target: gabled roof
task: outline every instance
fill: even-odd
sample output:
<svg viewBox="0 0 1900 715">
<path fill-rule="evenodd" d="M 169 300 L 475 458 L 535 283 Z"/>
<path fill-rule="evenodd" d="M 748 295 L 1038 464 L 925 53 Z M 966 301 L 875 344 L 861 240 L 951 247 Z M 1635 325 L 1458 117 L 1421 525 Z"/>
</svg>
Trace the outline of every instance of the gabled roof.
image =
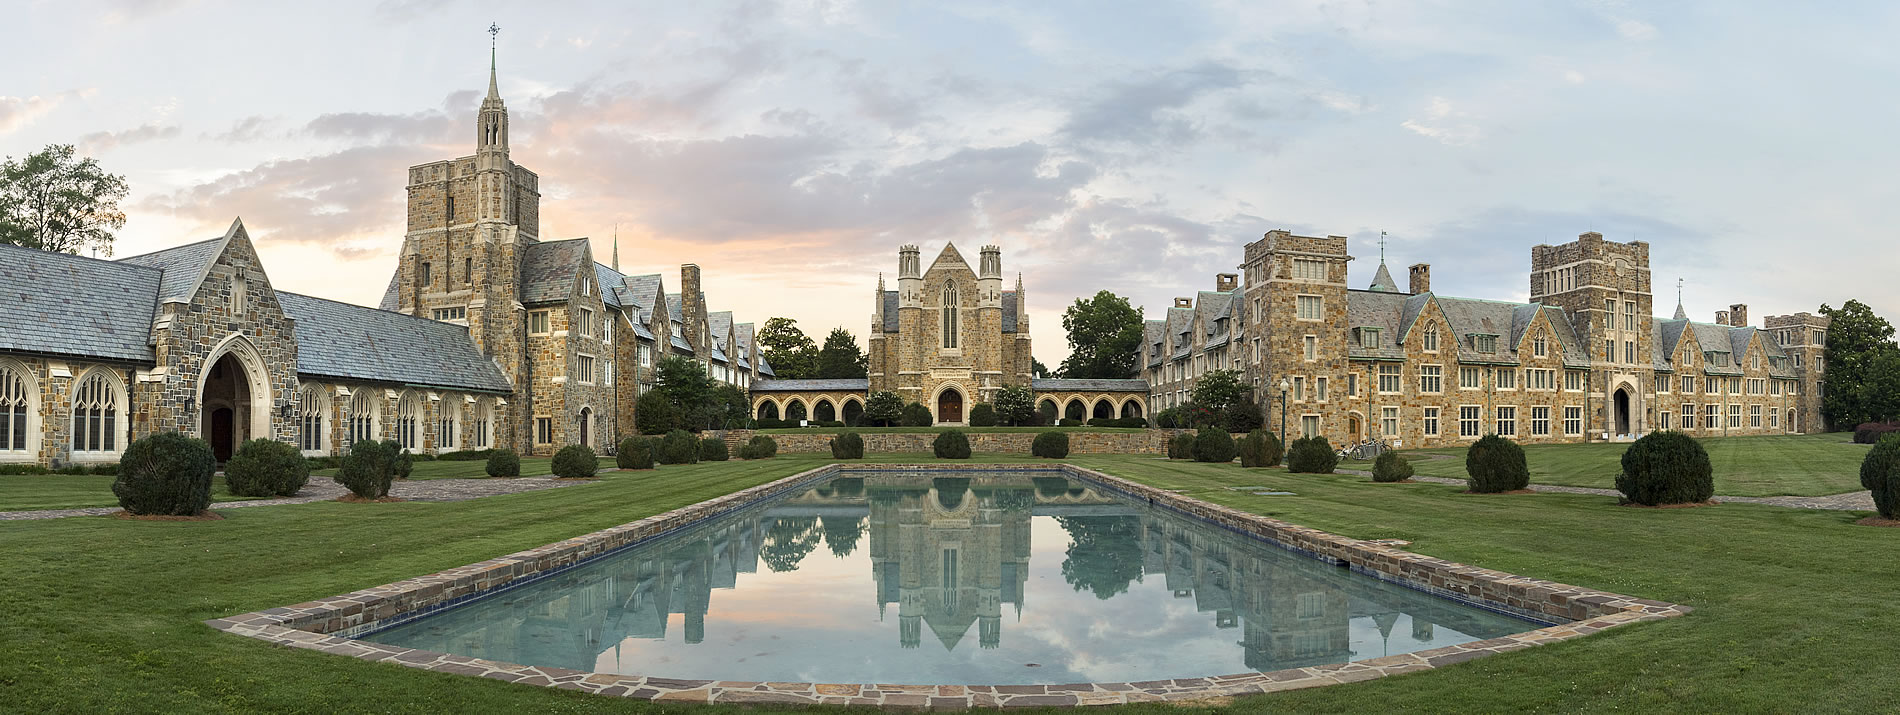
<svg viewBox="0 0 1900 715">
<path fill-rule="evenodd" d="M 1518 348 L 1541 311 L 1555 334 L 1564 364 L 1570 367 L 1588 367 L 1589 359 L 1565 312 L 1559 307 L 1461 298 L 1425 293 L 1411 295 L 1395 292 L 1348 290 L 1348 328 L 1372 327 L 1380 329 L 1379 346 L 1362 348 L 1359 334 L 1348 337 L 1349 356 L 1373 359 L 1401 359 L 1405 356 L 1401 346 L 1429 304 L 1436 304 L 1447 324 L 1448 335 L 1441 336 L 1441 354 L 1447 350 L 1459 360 L 1473 362 L 1519 362 Z M 1496 352 L 1489 354 L 1477 353 L 1470 337 L 1474 334 L 1497 335 Z"/>
<path fill-rule="evenodd" d="M 1162 362 L 1165 352 L 1166 323 L 1162 320 L 1145 320 L 1143 327 L 1143 340 L 1142 349 L 1150 354 L 1146 363 L 1151 367 L 1158 365 Z"/>
<path fill-rule="evenodd" d="M 710 312 L 707 317 L 709 329 L 716 347 L 727 348 L 726 342 L 734 319 L 732 311 L 721 311 L 717 312 Z"/>
<path fill-rule="evenodd" d="M 1705 363 L 1703 369 L 1706 374 L 1727 375 L 1741 375 L 1742 371 L 1739 362 L 1742 353 L 1736 352 L 1729 326 L 1691 322 L 1692 332 L 1698 347 L 1703 353 L 1722 352 L 1731 354 L 1728 366 L 1721 366 Z"/>
<path fill-rule="evenodd" d="M 123 258 L 116 262 L 155 268 L 163 272 L 158 295 L 158 302 L 189 302 L 232 237 L 231 232 L 223 236 L 141 255 Z M 232 228 L 233 233 L 240 227 L 235 223 Z"/>
<path fill-rule="evenodd" d="M 944 248 L 925 271 L 927 273 L 936 269 L 939 264 L 949 264 L 960 265 L 968 270 L 967 262 L 956 249 L 953 242 L 946 244 Z"/>
<path fill-rule="evenodd" d="M 499 392 L 513 389 L 496 364 L 477 350 L 466 327 L 362 306 L 279 291 L 276 295 L 286 315 L 296 320 L 299 373 L 334 378 L 370 380 L 381 382 Z"/>
<path fill-rule="evenodd" d="M 626 289 L 627 297 L 632 304 L 645 311 L 650 311 L 659 302 L 660 294 L 663 283 L 661 275 L 657 274 L 626 275 L 623 282 Z"/>
<path fill-rule="evenodd" d="M 624 288 L 624 276 L 607 265 L 595 262 L 596 283 L 600 288 L 604 304 L 610 307 L 623 309 L 624 305 L 620 299 L 619 291 Z"/>
<path fill-rule="evenodd" d="M 1141 379 L 1079 379 L 1033 378 L 1030 385 L 1031 389 L 1038 392 L 1080 391 L 1097 392 L 1128 392 L 1145 393 L 1148 389 L 1146 381 Z"/>
<path fill-rule="evenodd" d="M 559 241 L 529 244 L 523 249 L 521 285 L 521 301 L 524 305 L 565 301 L 572 292 L 577 274 L 587 265 L 588 241 L 584 237 Z"/>
<path fill-rule="evenodd" d="M 155 360 L 150 344 L 153 324 L 165 273 L 152 267 L 0 244 L 0 299 L 7 307 L 0 311 L 0 351 L 66 355 L 148 362 Z"/>
</svg>

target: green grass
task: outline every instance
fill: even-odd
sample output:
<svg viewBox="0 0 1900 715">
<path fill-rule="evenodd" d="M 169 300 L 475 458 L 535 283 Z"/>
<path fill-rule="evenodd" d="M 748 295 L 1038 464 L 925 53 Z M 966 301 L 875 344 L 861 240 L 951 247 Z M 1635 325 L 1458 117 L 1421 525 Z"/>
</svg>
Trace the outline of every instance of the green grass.
<svg viewBox="0 0 1900 715">
<path fill-rule="evenodd" d="M 1853 526 L 1860 514 L 1733 504 L 1681 511 L 1615 507 L 1613 498 L 1562 494 L 1496 496 L 1460 494 L 1458 487 L 1423 484 L 1374 485 L 1362 477 L 1305 475 L 1133 456 L 1076 455 L 1069 461 L 1229 505 L 1358 538 L 1403 538 L 1420 553 L 1541 578 L 1693 605 L 1699 610 L 1684 618 L 1620 628 L 1561 644 L 1504 654 L 1425 673 L 1236 701 L 1236 707 L 1326 712 L 1470 712 L 1581 711 L 1685 712 L 1892 711 L 1900 707 L 1900 679 L 1893 678 L 1892 595 L 1900 582 L 1900 530 Z M 606 474 L 598 483 L 455 503 L 315 504 L 228 510 L 219 522 L 129 522 L 100 517 L 0 524 L 7 574 L 0 585 L 0 708 L 24 711 L 360 712 L 618 712 L 654 710 L 644 703 L 423 671 L 279 647 L 210 630 L 201 620 L 310 600 L 449 568 L 618 524 L 830 462 L 818 454 Z M 1224 486 L 1259 485 L 1297 493 L 1290 497 L 1256 497 Z M 872 461 L 920 461 L 922 455 L 877 455 Z M 978 461 L 1021 461 L 1020 455 L 979 455 Z M 1179 713 L 1171 706 L 1140 706 L 1125 710 Z"/>
<path fill-rule="evenodd" d="M 100 475 L 0 475 L 0 511 L 13 511 L 107 507 L 117 506 L 117 499 L 110 489 L 115 477 Z M 217 476 L 213 478 L 212 495 L 213 502 L 245 501 L 254 498 L 231 495 L 226 491 L 223 477 Z"/>
<path fill-rule="evenodd" d="M 831 427 L 777 428 L 757 430 L 761 434 L 796 434 L 800 433 L 837 434 L 847 432 L 870 433 L 925 433 L 932 434 L 954 429 L 969 433 L 1003 433 L 1052 431 L 1071 432 L 1145 432 L 1146 428 L 1067 427 L 945 427 Z"/>
<path fill-rule="evenodd" d="M 1716 494 L 1731 496 L 1821 496 L 1859 490 L 1859 466 L 1871 446 L 1852 444 L 1850 434 L 1756 436 L 1701 439 L 1713 465 Z M 1622 455 L 1629 443 L 1589 443 L 1554 445 L 1525 445 L 1532 483 L 1614 489 Z M 1419 475 L 1464 479 L 1465 475 L 1463 447 L 1406 451 Z M 1448 459 L 1431 459 L 1425 455 L 1441 455 Z"/>
<path fill-rule="evenodd" d="M 415 480 L 458 478 L 487 478 L 486 460 L 438 460 L 434 461 L 415 461 L 409 478 Z M 525 476 L 548 476 L 551 472 L 551 457 L 520 457 L 520 475 Z M 312 475 L 334 477 L 338 469 L 312 470 Z M 613 468 L 612 458 L 603 456 L 601 460 L 604 468 Z"/>
</svg>

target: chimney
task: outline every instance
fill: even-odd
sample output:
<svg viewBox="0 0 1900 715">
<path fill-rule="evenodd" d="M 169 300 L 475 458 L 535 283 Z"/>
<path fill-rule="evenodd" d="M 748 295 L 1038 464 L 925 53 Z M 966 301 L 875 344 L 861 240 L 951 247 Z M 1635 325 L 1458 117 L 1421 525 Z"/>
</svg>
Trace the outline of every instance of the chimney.
<svg viewBox="0 0 1900 715">
<path fill-rule="evenodd" d="M 1415 294 L 1430 293 L 1430 283 L 1429 264 L 1420 263 L 1409 266 L 1409 293 Z"/>
<path fill-rule="evenodd" d="M 1729 326 L 1730 316 L 1730 311 L 1723 310 L 1721 311 L 1716 311 L 1715 323 L 1719 325 Z"/>
<path fill-rule="evenodd" d="M 1181 297 L 1176 297 L 1174 300 L 1174 307 L 1179 308 L 1193 308 L 1193 302 L 1191 298 Z"/>
<path fill-rule="evenodd" d="M 1216 286 L 1216 292 L 1231 292 L 1237 287 L 1238 275 L 1233 273 L 1222 273 L 1217 275 Z"/>
<path fill-rule="evenodd" d="M 709 335 L 706 325 L 705 311 L 702 296 L 700 267 L 691 263 L 681 265 L 681 313 L 683 333 L 701 360 L 710 359 L 711 351 L 708 341 Z"/>
<path fill-rule="evenodd" d="M 1737 327 L 1745 327 L 1749 324 L 1746 304 L 1733 304 L 1730 308 L 1730 320 L 1729 325 Z"/>
</svg>

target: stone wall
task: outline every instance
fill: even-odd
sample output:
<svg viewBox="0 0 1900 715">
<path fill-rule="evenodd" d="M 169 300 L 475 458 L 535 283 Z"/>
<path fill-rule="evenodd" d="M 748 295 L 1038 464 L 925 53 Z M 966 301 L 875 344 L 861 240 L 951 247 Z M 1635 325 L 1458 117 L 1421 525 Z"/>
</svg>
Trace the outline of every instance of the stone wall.
<svg viewBox="0 0 1900 715">
<path fill-rule="evenodd" d="M 1165 455 L 1168 441 L 1176 434 L 1191 432 L 1190 430 L 1151 429 L 1139 432 L 1069 432 L 1070 454 L 1132 454 Z M 867 453 L 930 453 L 937 432 L 912 432 L 900 433 L 860 432 Z M 966 433 L 973 453 L 1030 454 L 1033 440 L 1039 432 Z M 780 453 L 829 453 L 833 432 L 814 431 L 809 433 L 768 433 L 777 442 Z M 732 447 L 746 442 L 755 432 L 747 430 L 732 430 L 721 432 L 701 432 L 700 438 L 723 437 Z"/>
</svg>

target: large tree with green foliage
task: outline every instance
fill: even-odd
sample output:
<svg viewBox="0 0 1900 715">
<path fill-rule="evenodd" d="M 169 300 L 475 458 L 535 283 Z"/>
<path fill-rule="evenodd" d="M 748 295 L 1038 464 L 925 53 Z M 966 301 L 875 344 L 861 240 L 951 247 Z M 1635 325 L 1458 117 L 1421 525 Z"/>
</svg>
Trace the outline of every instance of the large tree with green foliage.
<svg viewBox="0 0 1900 715">
<path fill-rule="evenodd" d="M 993 407 L 1001 423 L 1007 426 L 1026 426 L 1035 424 L 1036 418 L 1033 392 L 1025 386 L 1015 385 L 1001 388 L 996 393 L 993 399 Z"/>
<path fill-rule="evenodd" d="M 1046 366 L 1037 359 L 1032 357 L 1032 375 L 1036 378 L 1050 378 L 1055 376 Z"/>
<path fill-rule="evenodd" d="M 663 395 L 672 408 L 674 426 L 689 430 L 707 429 L 714 426 L 725 410 L 716 397 L 717 383 L 707 374 L 703 365 L 696 361 L 680 356 L 668 356 L 656 366 L 656 391 Z"/>
<path fill-rule="evenodd" d="M 795 319 L 775 317 L 767 321 L 758 335 L 758 341 L 766 360 L 772 367 L 777 379 L 808 379 L 818 376 L 818 346 L 798 328 Z"/>
<path fill-rule="evenodd" d="M 1838 309 L 1823 304 L 1819 311 L 1832 319 L 1825 338 L 1826 354 L 1822 410 L 1827 423 L 1834 429 L 1850 429 L 1863 422 L 1900 418 L 1900 391 L 1894 390 L 1900 379 L 1900 348 L 1894 341 L 1895 328 L 1886 320 L 1875 314 L 1869 306 L 1857 300 L 1849 300 Z"/>
<path fill-rule="evenodd" d="M 905 405 L 903 399 L 893 391 L 874 391 L 868 395 L 861 421 L 870 426 L 896 426 L 902 417 L 902 412 Z"/>
<path fill-rule="evenodd" d="M 1061 376 L 1067 378 L 1092 379 L 1122 379 L 1136 377 L 1138 354 L 1143 332 L 1143 314 L 1140 308 L 1132 307 L 1126 299 L 1105 290 L 1088 299 L 1078 299 L 1064 312 L 1063 325 L 1067 332 L 1071 354 L 1061 365 Z"/>
<path fill-rule="evenodd" d="M 1240 372 L 1232 370 L 1214 370 L 1204 373 L 1197 381 L 1190 398 L 1195 404 L 1217 412 L 1224 412 L 1234 405 L 1249 400 L 1251 389 L 1241 381 Z"/>
<path fill-rule="evenodd" d="M 1128 590 L 1131 583 L 1142 579 L 1141 526 L 1139 518 L 1127 516 L 1076 516 L 1072 517 L 1056 517 L 1057 521 L 1070 535 L 1071 543 L 1065 553 L 1065 559 L 1060 568 L 1065 580 L 1077 591 L 1087 591 L 1105 600 Z"/>
<path fill-rule="evenodd" d="M 854 336 L 843 327 L 836 327 L 828 335 L 816 358 L 817 371 L 816 378 L 863 378 L 867 376 L 868 358 L 858 345 Z"/>
<path fill-rule="evenodd" d="M 76 157 L 73 145 L 52 145 L 18 160 L 10 156 L 0 163 L 0 242 L 44 250 L 77 254 L 88 245 L 100 248 L 104 254 L 110 256 L 114 231 L 123 227 L 127 217 L 117 204 L 130 191 L 123 176 L 106 173 L 92 157 Z"/>
</svg>

